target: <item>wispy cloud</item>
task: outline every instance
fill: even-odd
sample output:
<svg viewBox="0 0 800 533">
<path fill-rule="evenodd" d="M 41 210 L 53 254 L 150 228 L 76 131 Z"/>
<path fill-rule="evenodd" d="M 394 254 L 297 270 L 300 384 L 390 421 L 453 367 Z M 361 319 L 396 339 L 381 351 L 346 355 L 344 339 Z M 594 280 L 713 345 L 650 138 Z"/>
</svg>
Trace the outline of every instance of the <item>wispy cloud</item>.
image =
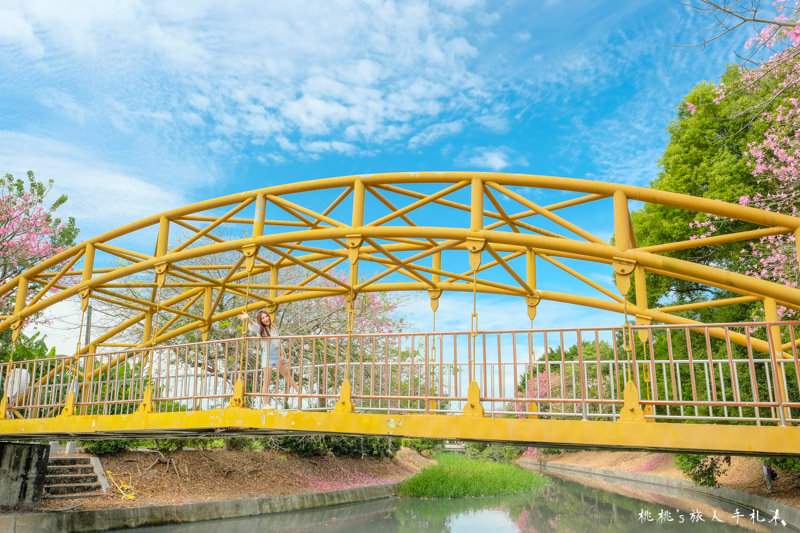
<svg viewBox="0 0 800 533">
<path fill-rule="evenodd" d="M 480 147 L 464 151 L 456 159 L 456 163 L 462 166 L 467 167 L 497 171 L 505 170 L 511 167 L 528 167 L 528 162 L 525 157 L 515 152 L 509 148 L 501 146 L 502 147 Z"/>
<path fill-rule="evenodd" d="M 130 0 L 111 7 L 102 3 L 68 5 L 57 2 L 22 3 L 8 13 L 18 29 L 0 34 L 0 40 L 16 47 L 45 78 L 65 61 L 75 64 L 87 81 L 78 93 L 45 91 L 44 102 L 74 116 L 81 107 L 100 100 L 113 107 L 106 117 L 122 133 L 149 128 L 164 136 L 205 137 L 204 145 L 221 139 L 232 152 L 255 142 L 279 151 L 278 136 L 289 140 L 301 155 L 316 156 L 322 143 L 335 139 L 350 146 L 346 154 L 403 139 L 413 148 L 460 130 L 460 120 L 441 121 L 441 117 L 457 112 L 466 118 L 483 115 L 491 100 L 490 82 L 472 69 L 478 50 L 463 30 L 488 15 L 482 2 L 389 2 L 372 4 L 353 1 L 332 3 L 321 1 L 300 4 L 228 3 L 154 4 Z M 124 89 L 130 84 L 139 88 L 135 95 Z M 336 152 L 344 145 L 329 145 Z M 141 84 L 142 75 L 152 82 Z"/>
<path fill-rule="evenodd" d="M 456 120 L 450 122 L 434 124 L 412 137 L 409 141 L 409 147 L 414 148 L 418 147 L 422 145 L 427 145 L 442 138 L 452 134 L 458 133 L 464 128 L 464 121 L 460 120 Z"/>
<path fill-rule="evenodd" d="M 36 171 L 39 178 L 45 180 L 57 175 L 55 194 L 68 194 L 69 200 L 60 211 L 65 215 L 75 216 L 85 238 L 159 212 L 184 205 L 189 201 L 180 189 L 170 188 L 164 184 L 151 182 L 141 177 L 128 174 L 111 164 L 69 144 L 37 136 L 0 131 L 0 158 L 5 164 L 4 170 L 20 175 L 30 169 L 31 160 L 36 162 Z"/>
</svg>

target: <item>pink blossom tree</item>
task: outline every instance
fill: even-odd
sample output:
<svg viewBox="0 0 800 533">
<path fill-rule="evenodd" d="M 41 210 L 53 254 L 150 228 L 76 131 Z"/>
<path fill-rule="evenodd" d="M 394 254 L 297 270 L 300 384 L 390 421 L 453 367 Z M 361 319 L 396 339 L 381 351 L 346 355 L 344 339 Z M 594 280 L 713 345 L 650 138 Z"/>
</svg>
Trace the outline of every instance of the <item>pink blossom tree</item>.
<svg viewBox="0 0 800 533">
<path fill-rule="evenodd" d="M 722 2 L 702 0 L 695 7 L 717 18 L 721 35 L 747 24 L 759 24 L 759 29 L 745 42 L 744 49 L 751 51 L 741 69 L 741 75 L 735 84 L 720 83 L 716 88 L 716 97 L 712 106 L 736 93 L 767 95 L 756 99 L 752 105 L 738 110 L 739 114 L 751 114 L 751 122 L 761 122 L 766 128 L 762 138 L 748 144 L 744 156 L 751 171 L 755 192 L 739 196 L 739 204 L 796 216 L 800 199 L 799 163 L 800 156 L 800 1 L 778 0 L 772 4 L 771 18 L 764 16 L 759 3 L 750 1 Z M 792 234 L 764 236 L 757 241 L 747 243 L 741 251 L 740 270 L 749 275 L 790 286 L 796 287 L 800 279 L 795 238 Z M 699 232 L 695 237 L 711 235 L 726 227 L 728 221 L 718 218 L 696 221 L 693 227 Z M 779 307 L 779 318 L 797 318 L 798 313 Z M 696 111 L 696 104 L 687 101 L 687 108 L 693 115 Z M 768 54 L 764 60 L 756 60 L 756 54 Z"/>
<path fill-rule="evenodd" d="M 27 183 L 7 173 L 0 181 L 0 283 L 5 283 L 35 264 L 65 249 L 73 244 L 78 233 L 74 218 L 70 217 L 66 222 L 54 217 L 55 211 L 67 201 L 67 195 L 62 195 L 49 207 L 44 207 L 46 197 L 52 188 L 53 180 L 45 184 L 37 179 L 31 170 L 27 175 Z"/>
<path fill-rule="evenodd" d="M 65 222 L 55 216 L 55 211 L 67 201 L 67 195 L 60 195 L 50 206 L 46 208 L 46 198 L 53 187 L 53 179 L 45 183 L 36 178 L 33 172 L 29 170 L 26 180 L 16 178 L 11 174 L 7 174 L 0 179 L 0 284 L 7 282 L 37 263 L 62 251 L 73 244 L 78 233 L 74 218 L 70 217 Z M 0 333 L 0 362 L 8 359 L 11 347 L 11 330 Z M 13 309 L 15 296 L 0 299 L 0 314 L 9 314 Z M 29 297 L 36 293 L 38 285 L 32 282 L 29 288 Z M 41 340 L 34 336 L 31 340 L 41 344 Z"/>
</svg>

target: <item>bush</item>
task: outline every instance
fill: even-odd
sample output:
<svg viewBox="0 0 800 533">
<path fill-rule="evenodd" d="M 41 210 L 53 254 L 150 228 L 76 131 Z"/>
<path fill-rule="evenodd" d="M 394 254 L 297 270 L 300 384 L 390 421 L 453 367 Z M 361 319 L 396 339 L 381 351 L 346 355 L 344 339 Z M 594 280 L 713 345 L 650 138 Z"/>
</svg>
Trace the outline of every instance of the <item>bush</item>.
<svg viewBox="0 0 800 533">
<path fill-rule="evenodd" d="M 224 449 L 231 451 L 242 451 L 248 449 L 252 449 L 254 444 L 254 439 L 246 437 L 230 437 L 224 439 Z"/>
<path fill-rule="evenodd" d="M 293 453 L 302 457 L 311 457 L 327 455 L 363 457 L 368 455 L 381 457 L 392 456 L 396 448 L 395 440 L 387 437 L 318 436 L 285 436 L 281 437 L 267 437 L 259 439 L 259 442 L 264 449 L 273 449 Z"/>
<path fill-rule="evenodd" d="M 186 439 L 157 439 L 154 442 L 156 450 L 162 451 L 173 451 L 182 450 L 186 444 Z"/>
<path fill-rule="evenodd" d="M 120 440 L 95 440 L 81 441 L 81 445 L 87 453 L 95 455 L 110 455 L 129 450 L 136 447 L 139 441 L 126 439 L 122 439 Z"/>
<path fill-rule="evenodd" d="M 437 439 L 402 439 L 402 445 L 415 450 L 420 453 L 428 451 L 431 452 L 436 452 L 444 450 L 444 441 Z"/>
<path fill-rule="evenodd" d="M 726 472 L 731 461 L 730 456 L 708 456 L 700 454 L 676 454 L 674 458 L 674 463 L 676 467 L 689 477 L 693 481 L 699 485 L 703 486 L 714 487 L 718 486 L 718 478 Z M 726 466 L 722 465 L 726 462 Z"/>
<path fill-rule="evenodd" d="M 800 471 L 800 457 L 770 457 L 763 460 L 765 464 L 774 470 L 782 472 L 791 473 Z"/>
<path fill-rule="evenodd" d="M 465 448 L 466 456 L 473 459 L 477 459 L 495 462 L 513 462 L 523 452 L 523 448 L 519 446 L 479 443 L 467 443 Z"/>
<path fill-rule="evenodd" d="M 323 436 L 305 436 L 264 437 L 257 439 L 264 449 L 272 449 L 292 453 L 304 458 L 322 456 L 328 454 L 328 450 L 325 444 Z"/>
</svg>

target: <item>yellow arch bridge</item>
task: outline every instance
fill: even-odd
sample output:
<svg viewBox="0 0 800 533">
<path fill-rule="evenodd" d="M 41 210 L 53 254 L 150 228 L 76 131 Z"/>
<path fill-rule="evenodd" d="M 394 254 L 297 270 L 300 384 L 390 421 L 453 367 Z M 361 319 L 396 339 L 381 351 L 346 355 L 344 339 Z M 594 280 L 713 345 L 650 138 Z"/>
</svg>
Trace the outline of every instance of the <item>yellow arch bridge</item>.
<svg viewBox="0 0 800 533">
<path fill-rule="evenodd" d="M 675 252 L 799 232 L 800 218 L 709 200 L 625 185 L 545 176 L 445 172 L 382 174 L 325 179 L 271 187 L 202 202 L 153 216 L 89 239 L 33 267 L 0 287 L 0 299 L 15 302 L 12 312 L 0 317 L 0 331 L 12 330 L 12 360 L 0 366 L 0 436 L 1 440 L 325 433 L 404 436 L 525 443 L 532 445 L 654 449 L 749 454 L 800 455 L 800 366 L 797 359 L 798 323 L 778 321 L 778 307 L 800 311 L 800 290 L 675 257 Z M 678 216 L 685 211 L 744 222 L 745 231 L 639 247 L 628 210 L 631 201 L 666 205 Z M 346 310 L 340 335 L 299 335 L 274 338 L 275 351 L 259 338 L 215 338 L 234 328 L 240 313 L 265 308 L 274 316 L 292 308 L 302 317 L 339 304 Z M 433 313 L 433 328 L 425 333 L 360 332 L 358 314 L 365 299 L 386 291 L 427 291 Z M 30 359 L 17 345 L 22 327 L 48 308 L 70 299 L 81 301 L 81 339 L 73 356 Z M 536 308 L 543 299 L 620 313 L 620 327 L 535 329 Z M 519 296 L 519 310 L 531 319 L 531 329 L 490 331 L 479 328 L 480 294 Z M 648 307 L 647 285 L 660 277 L 686 280 L 726 297 L 697 303 Z M 706 324 L 682 317 L 682 311 L 760 301 L 767 322 Z M 470 331 L 435 331 L 436 312 L 443 290 L 473 294 Z M 537 287 L 537 267 L 561 272 L 573 293 Z M 84 332 L 85 315 L 90 304 L 114 321 Z M 602 268 L 615 275 L 616 290 L 608 289 L 580 271 Z M 536 204 L 536 188 L 561 191 L 566 200 L 550 205 Z M 614 229 L 613 245 L 593 233 L 604 217 Z M 152 255 L 136 248 L 143 242 L 156 242 Z"/>
</svg>

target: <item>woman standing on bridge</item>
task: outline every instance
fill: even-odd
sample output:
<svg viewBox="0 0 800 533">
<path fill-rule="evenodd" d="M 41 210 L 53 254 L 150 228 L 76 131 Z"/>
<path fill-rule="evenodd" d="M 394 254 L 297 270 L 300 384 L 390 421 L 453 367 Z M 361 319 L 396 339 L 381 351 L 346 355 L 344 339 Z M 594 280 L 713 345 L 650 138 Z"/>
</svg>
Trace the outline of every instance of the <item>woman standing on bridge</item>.
<svg viewBox="0 0 800 533">
<path fill-rule="evenodd" d="M 275 368 L 300 395 L 301 390 L 290 374 L 289 360 L 284 352 L 279 339 L 279 333 L 266 309 L 257 312 L 255 323 L 247 313 L 243 312 L 239 317 L 243 322 L 243 328 L 246 322 L 250 336 L 259 337 L 259 365 L 263 370 L 263 375 L 261 391 L 263 398 L 263 407 L 268 406 L 267 399 L 268 387 L 272 377 L 272 372 Z"/>
</svg>

